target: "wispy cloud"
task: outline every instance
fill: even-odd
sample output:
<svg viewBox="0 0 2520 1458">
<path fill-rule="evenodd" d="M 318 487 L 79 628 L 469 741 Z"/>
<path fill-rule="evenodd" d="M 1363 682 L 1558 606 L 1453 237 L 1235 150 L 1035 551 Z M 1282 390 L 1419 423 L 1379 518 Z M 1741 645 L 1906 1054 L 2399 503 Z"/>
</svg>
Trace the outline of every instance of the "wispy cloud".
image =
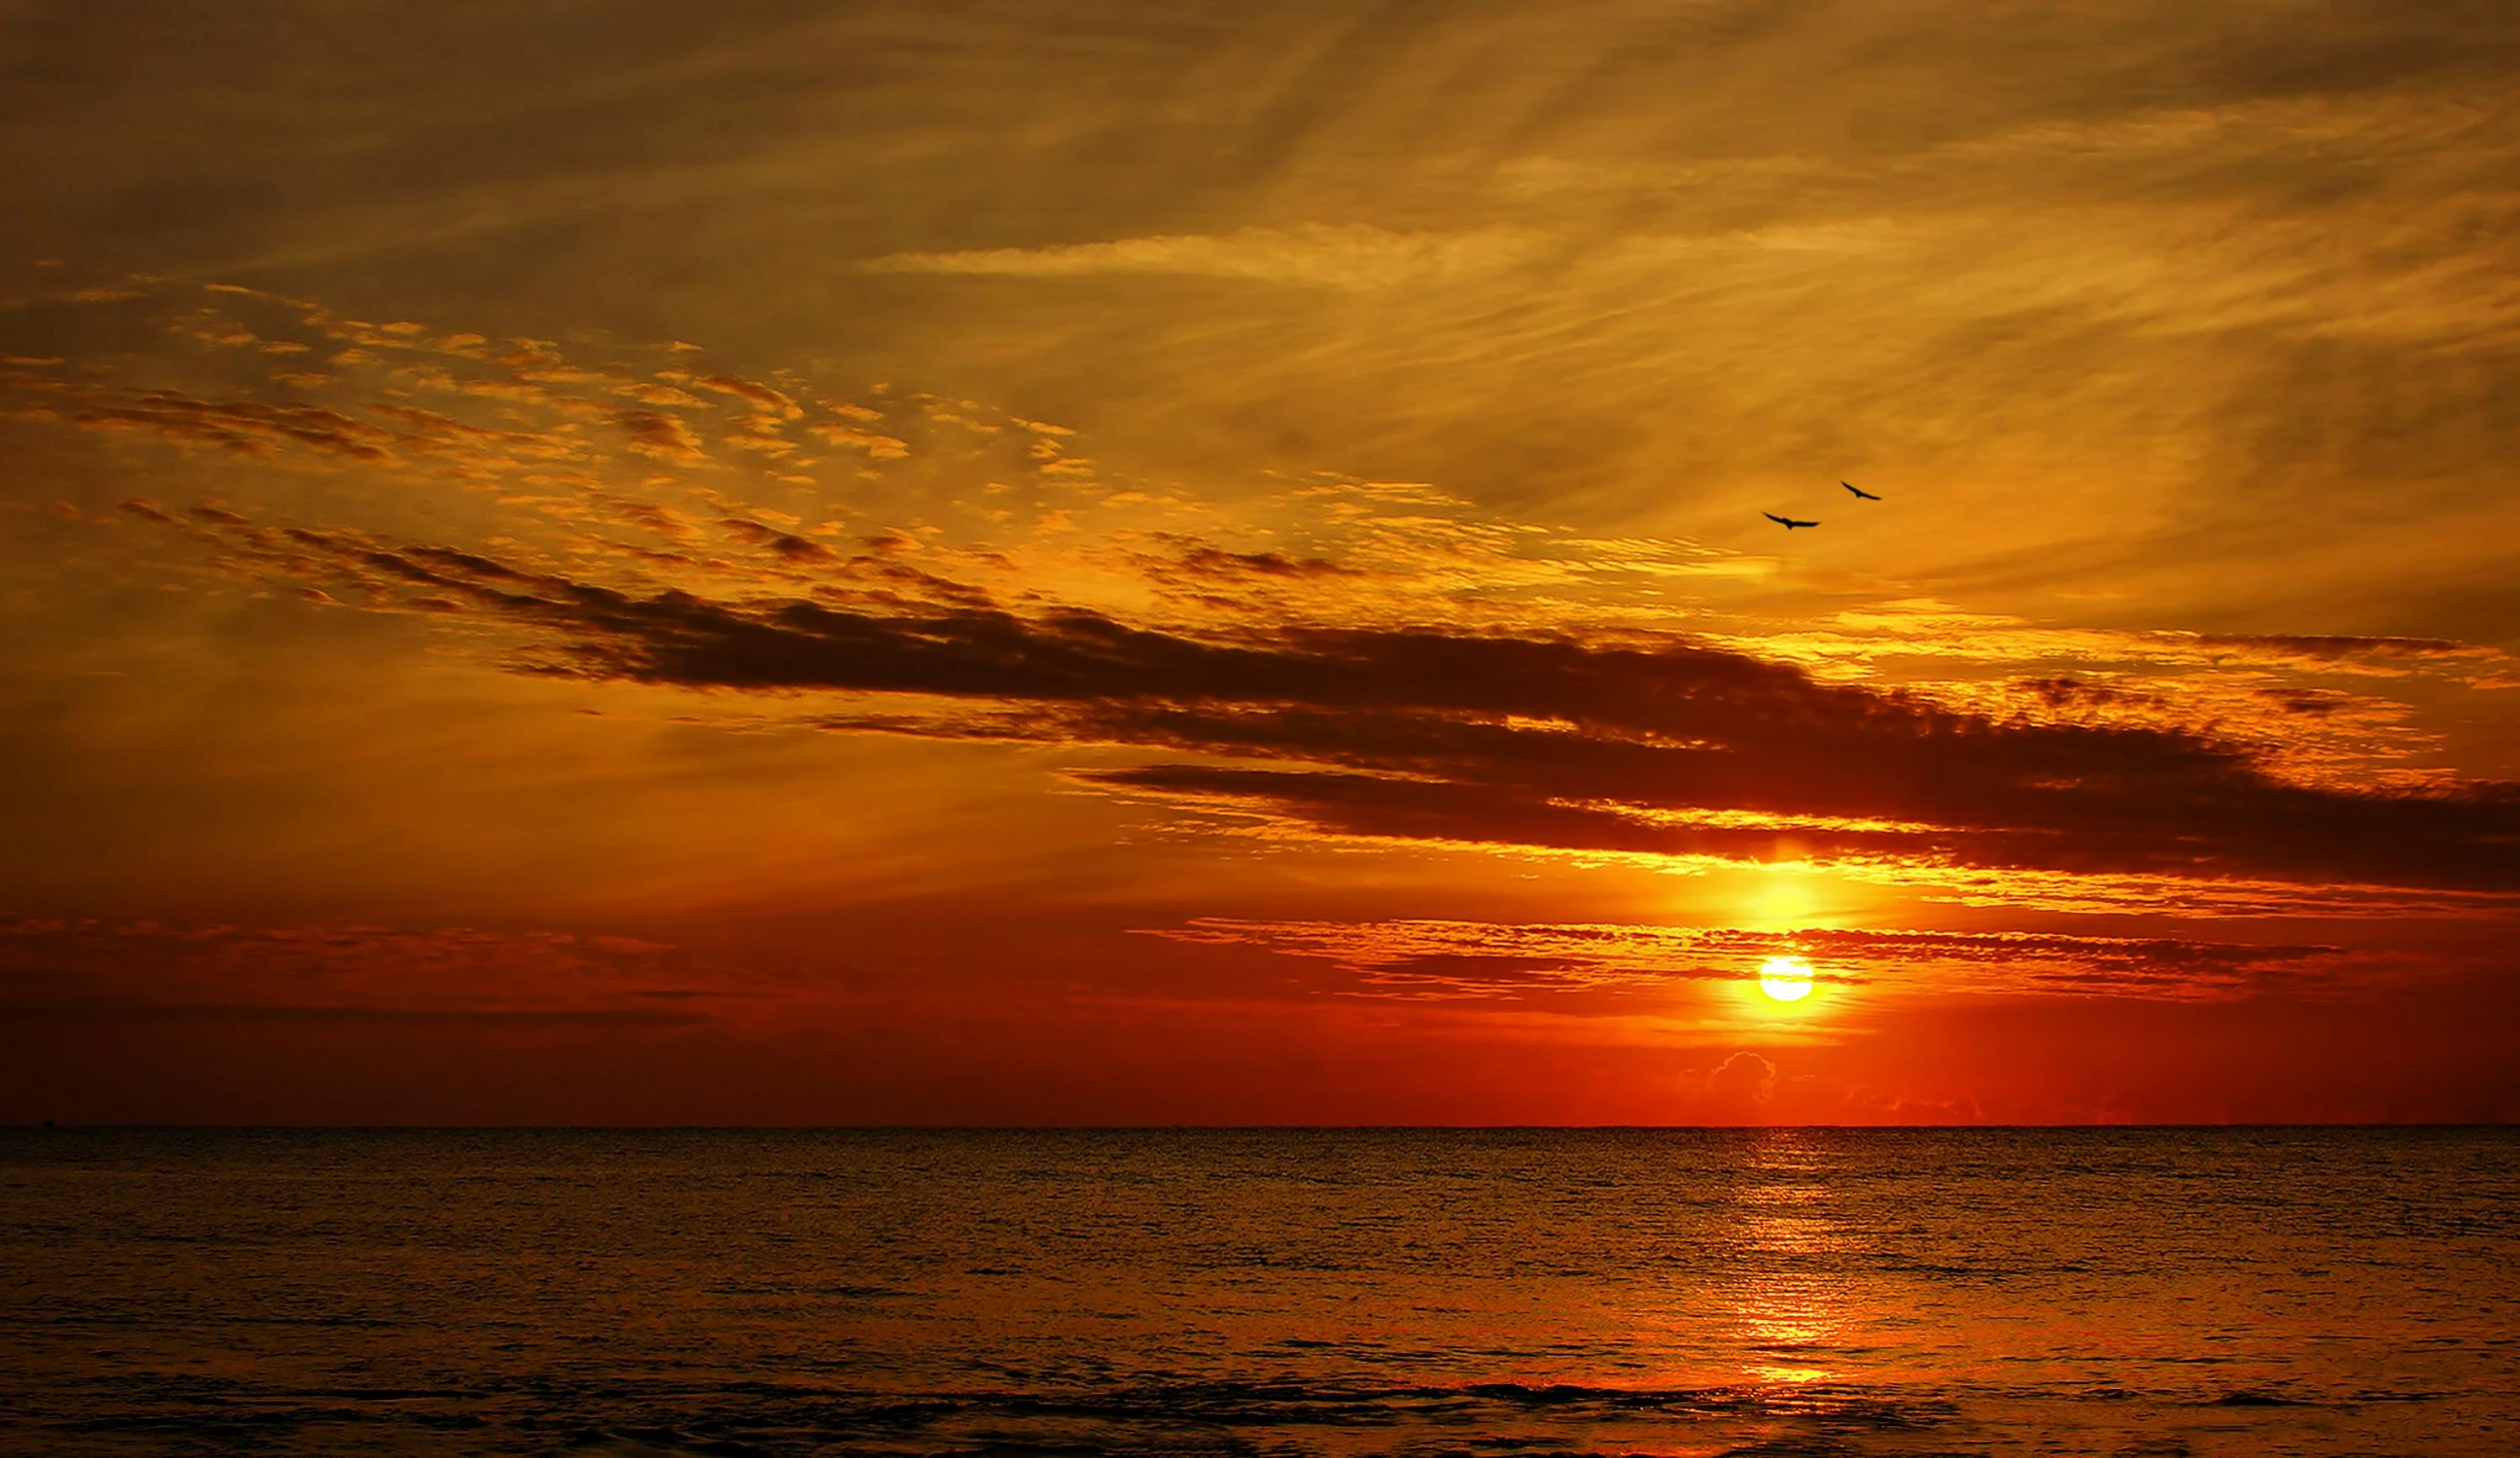
<svg viewBox="0 0 2520 1458">
<path fill-rule="evenodd" d="M 447 928 L 412 930 L 353 925 L 246 928 L 218 924 L 183 926 L 0 914 L 0 1013 L 14 1021 L 443 1021 L 681 1025 L 711 1020 L 744 1002 L 746 989 L 677 948 L 630 937 Z"/>
<path fill-rule="evenodd" d="M 1261 947 L 1284 955 L 1324 961 L 1356 976 L 1350 995 L 1401 998 L 1538 1001 L 1579 993 L 1649 994 L 1696 982 L 1742 983 L 1766 958 L 1807 958 L 1821 982 L 1884 996 L 1977 994 L 2125 996 L 2177 1000 L 2229 998 L 2275 986 L 2312 989 L 2332 977 L 2347 958 L 2336 948 L 2025 933 L 1975 933 L 1815 929 L 1791 932 L 1625 925 L 1509 925 L 1453 921 L 1273 922 L 1210 918 L 1145 934 L 1189 943 Z"/>
<path fill-rule="evenodd" d="M 1398 233 L 1371 226 L 1311 224 L 1288 229 L 1247 229 L 1224 235 L 1167 235 L 1042 247 L 899 253 L 868 261 L 863 267 L 870 273 L 956 275 L 1054 279 L 1109 275 L 1170 275 L 1359 290 L 1452 282 L 1509 268 L 1534 254 L 1543 239 L 1528 229 L 1492 229 L 1453 233 Z"/>
</svg>

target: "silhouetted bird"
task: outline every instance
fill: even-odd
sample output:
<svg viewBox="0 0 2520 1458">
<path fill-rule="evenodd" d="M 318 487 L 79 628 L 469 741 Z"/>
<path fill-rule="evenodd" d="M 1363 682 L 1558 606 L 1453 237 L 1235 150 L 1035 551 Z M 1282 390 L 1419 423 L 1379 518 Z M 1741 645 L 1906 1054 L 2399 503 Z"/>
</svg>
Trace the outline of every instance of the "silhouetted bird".
<svg viewBox="0 0 2520 1458">
<path fill-rule="evenodd" d="M 1784 526 L 1790 530 L 1799 527 L 1815 527 L 1821 523 L 1815 520 L 1798 520 L 1766 512 L 1762 512 L 1767 518 Z"/>
<path fill-rule="evenodd" d="M 1859 499 L 1879 501 L 1882 497 L 1853 486 L 1850 482 L 1841 481 L 1843 485 Z"/>
</svg>

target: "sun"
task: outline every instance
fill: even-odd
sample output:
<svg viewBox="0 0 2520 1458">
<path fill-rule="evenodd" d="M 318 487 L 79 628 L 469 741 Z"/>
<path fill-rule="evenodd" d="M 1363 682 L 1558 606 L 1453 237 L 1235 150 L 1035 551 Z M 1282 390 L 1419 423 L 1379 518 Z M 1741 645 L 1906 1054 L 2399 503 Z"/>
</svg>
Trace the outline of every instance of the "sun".
<svg viewBox="0 0 2520 1458">
<path fill-rule="evenodd" d="M 1759 982 L 1761 990 L 1770 998 L 1783 1003 L 1798 1002 L 1808 997 L 1813 990 L 1814 974 L 1808 962 L 1798 957 L 1777 957 L 1766 960 L 1760 969 Z"/>
</svg>

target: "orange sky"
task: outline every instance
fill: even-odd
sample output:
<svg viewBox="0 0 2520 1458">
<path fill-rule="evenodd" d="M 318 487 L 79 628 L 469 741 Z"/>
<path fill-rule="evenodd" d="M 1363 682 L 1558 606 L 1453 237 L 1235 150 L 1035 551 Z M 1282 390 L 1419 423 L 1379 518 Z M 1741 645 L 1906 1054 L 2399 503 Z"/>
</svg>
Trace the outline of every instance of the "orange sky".
<svg viewBox="0 0 2520 1458">
<path fill-rule="evenodd" d="M 417 11 L 26 8 L 1 45 L 0 430 L 0 1118 L 323 1121 L 1584 1122 L 2513 1118 L 2520 1094 L 2520 18 L 2496 6 L 1709 4 L 730 7 Z M 1791 1006 L 1758 993 L 1760 964 L 1799 955 L 1818 986 Z"/>
</svg>

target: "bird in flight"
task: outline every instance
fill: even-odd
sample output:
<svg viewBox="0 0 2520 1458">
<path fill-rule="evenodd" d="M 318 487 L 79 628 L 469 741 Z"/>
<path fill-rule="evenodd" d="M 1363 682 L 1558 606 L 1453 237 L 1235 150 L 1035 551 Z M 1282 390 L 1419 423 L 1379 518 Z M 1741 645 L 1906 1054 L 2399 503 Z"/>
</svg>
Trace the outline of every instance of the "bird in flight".
<svg viewBox="0 0 2520 1458">
<path fill-rule="evenodd" d="M 1762 512 L 1768 519 L 1784 526 L 1789 530 L 1800 527 L 1815 527 L 1821 523 L 1815 520 L 1799 520 L 1777 515 L 1774 513 Z"/>
<path fill-rule="evenodd" d="M 1842 484 L 1856 497 L 1865 500 L 1880 501 L 1882 497 L 1866 491 L 1842 480 Z"/>
</svg>

